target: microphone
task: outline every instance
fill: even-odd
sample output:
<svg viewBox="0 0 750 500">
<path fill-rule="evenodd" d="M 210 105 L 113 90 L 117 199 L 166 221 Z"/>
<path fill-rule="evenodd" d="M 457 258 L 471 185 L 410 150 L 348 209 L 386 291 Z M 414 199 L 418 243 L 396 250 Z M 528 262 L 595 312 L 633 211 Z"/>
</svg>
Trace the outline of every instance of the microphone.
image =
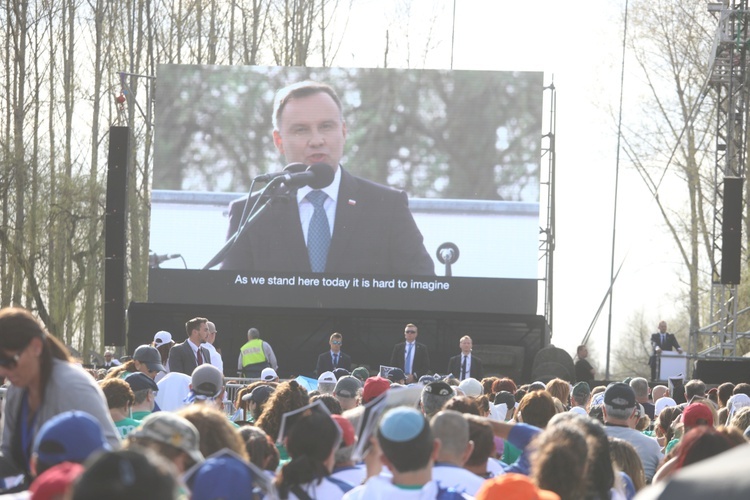
<svg viewBox="0 0 750 500">
<path fill-rule="evenodd" d="M 436 256 L 439 262 L 445 265 L 445 277 L 452 277 L 452 264 L 458 260 L 460 254 L 458 246 L 451 242 L 445 242 L 439 246 L 436 252 Z"/>
<path fill-rule="evenodd" d="M 256 176 L 254 180 L 257 182 L 262 182 L 266 183 L 277 177 L 283 176 L 291 174 L 304 172 L 307 168 L 307 165 L 300 163 L 290 163 L 280 172 L 261 174 L 263 175 Z"/>
<path fill-rule="evenodd" d="M 436 255 L 439 261 L 444 264 L 451 264 L 456 262 L 460 254 L 458 247 L 454 243 L 450 242 L 445 242 L 439 246 L 437 250 Z"/>
<path fill-rule="evenodd" d="M 163 262 L 183 257 L 181 254 L 161 254 L 149 253 L 149 267 L 157 267 Z"/>
<path fill-rule="evenodd" d="M 297 188 L 305 186 L 309 186 L 314 189 L 321 189 L 330 185 L 334 178 L 335 174 L 331 166 L 324 163 L 315 163 L 307 168 L 304 172 L 294 173 L 285 173 L 281 176 L 281 182 L 288 187 L 293 188 Z"/>
</svg>

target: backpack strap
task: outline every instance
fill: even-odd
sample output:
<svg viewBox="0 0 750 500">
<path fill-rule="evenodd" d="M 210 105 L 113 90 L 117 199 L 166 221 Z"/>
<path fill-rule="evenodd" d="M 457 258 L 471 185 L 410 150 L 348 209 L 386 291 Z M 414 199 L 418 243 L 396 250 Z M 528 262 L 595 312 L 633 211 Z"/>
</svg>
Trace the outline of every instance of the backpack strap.
<svg viewBox="0 0 750 500">
<path fill-rule="evenodd" d="M 354 486 L 347 482 L 340 479 L 329 476 L 327 476 L 326 479 L 331 482 L 335 484 L 345 493 L 351 490 Z"/>
<path fill-rule="evenodd" d="M 298 484 L 294 486 L 289 489 L 296 495 L 299 500 L 312 500 L 312 499 Z"/>
</svg>

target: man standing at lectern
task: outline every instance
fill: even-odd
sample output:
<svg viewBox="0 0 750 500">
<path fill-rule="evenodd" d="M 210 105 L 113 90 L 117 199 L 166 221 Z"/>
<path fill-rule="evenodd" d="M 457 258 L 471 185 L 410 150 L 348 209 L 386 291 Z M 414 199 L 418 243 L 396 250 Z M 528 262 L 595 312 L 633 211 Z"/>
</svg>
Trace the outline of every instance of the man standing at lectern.
<svg viewBox="0 0 750 500">
<path fill-rule="evenodd" d="M 423 238 L 409 209 L 406 193 L 362 179 L 346 171 L 341 165 L 347 133 L 341 101 L 333 88 L 323 83 L 304 81 L 283 88 L 275 95 L 273 117 L 273 142 L 288 164 L 311 165 L 321 163 L 329 164 L 334 170 L 333 181 L 319 190 L 303 185 L 287 198 L 279 199 L 260 215 L 250 230 L 236 241 L 223 260 L 221 269 L 253 271 L 284 272 L 368 273 L 374 275 L 415 275 L 434 276 L 434 263 L 424 247 Z M 228 238 L 239 228 L 245 205 L 245 198 L 232 202 L 230 207 Z"/>
<path fill-rule="evenodd" d="M 667 324 L 665 321 L 661 321 L 658 326 L 658 332 L 651 335 L 651 342 L 653 349 L 653 353 L 649 359 L 649 364 L 651 368 L 651 380 L 657 380 L 658 356 L 661 356 L 662 351 L 671 351 L 675 350 L 680 353 L 684 353 L 678 342 L 674 334 L 667 332 Z"/>
</svg>

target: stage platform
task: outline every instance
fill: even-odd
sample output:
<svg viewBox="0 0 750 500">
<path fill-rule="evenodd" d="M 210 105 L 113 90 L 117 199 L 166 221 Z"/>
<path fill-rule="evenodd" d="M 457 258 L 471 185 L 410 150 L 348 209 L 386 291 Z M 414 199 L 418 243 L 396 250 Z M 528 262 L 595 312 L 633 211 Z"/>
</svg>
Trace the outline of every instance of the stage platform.
<svg viewBox="0 0 750 500">
<path fill-rule="evenodd" d="M 127 311 L 128 325 L 127 336 L 128 352 L 132 352 L 138 345 L 151 342 L 155 333 L 160 330 L 169 331 L 177 343 L 186 340 L 185 321 L 200 315 L 215 323 L 218 331 L 216 345 L 222 351 L 226 376 L 235 376 L 239 349 L 247 340 L 247 330 L 251 327 L 259 328 L 262 339 L 270 343 L 279 361 L 279 374 L 283 377 L 301 375 L 312 376 L 318 355 L 328 349 L 328 340 L 332 332 L 340 332 L 344 337 L 343 351 L 350 355 L 355 366 L 366 365 L 376 371 L 381 363 L 388 365 L 394 344 L 403 341 L 404 324 L 413 323 L 419 326 L 419 341 L 428 346 L 432 371 L 445 374 L 449 357 L 459 353 L 459 339 L 464 335 L 472 336 L 475 355 L 483 361 L 486 375 L 510 376 L 519 383 L 530 381 L 533 360 L 538 351 L 549 344 L 550 332 L 543 316 L 530 315 L 447 313 L 433 312 L 341 309 L 261 308 L 143 303 L 131 303 Z"/>
</svg>

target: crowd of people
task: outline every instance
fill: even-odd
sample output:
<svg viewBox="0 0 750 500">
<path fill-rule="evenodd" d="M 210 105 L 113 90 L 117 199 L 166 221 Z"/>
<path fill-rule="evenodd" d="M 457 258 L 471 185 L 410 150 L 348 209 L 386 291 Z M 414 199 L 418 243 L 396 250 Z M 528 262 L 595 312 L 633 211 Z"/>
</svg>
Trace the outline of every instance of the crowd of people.
<svg viewBox="0 0 750 500">
<path fill-rule="evenodd" d="M 138 346 L 126 362 L 87 373 L 27 310 L 14 308 L 0 309 L 0 374 L 6 381 L 0 466 L 4 498 L 214 499 L 267 498 L 298 499 L 462 498 L 499 499 L 638 499 L 705 498 L 710 494 L 727 499 L 749 498 L 750 485 L 741 472 L 750 456 L 750 383 L 724 384 L 711 388 L 699 380 L 689 380 L 678 391 L 637 378 L 593 387 L 586 381 L 556 379 L 520 385 L 508 377 L 473 377 L 482 371 L 482 362 L 471 354 L 471 337 L 465 336 L 458 342 L 462 352 L 448 363 L 455 373 L 434 375 L 416 342 L 417 326 L 405 326 L 405 342 L 395 346 L 387 371 L 376 373 L 354 365 L 341 349 L 344 336 L 335 332 L 329 339 L 330 350 L 318 356 L 319 379 L 279 379 L 257 332 L 249 332 L 237 366 L 250 365 L 258 377 L 229 379 L 211 362 L 220 351 L 205 346 L 216 326 L 202 317 L 187 321 L 185 342 L 176 345 L 168 332 L 157 332 L 151 345 Z"/>
</svg>

